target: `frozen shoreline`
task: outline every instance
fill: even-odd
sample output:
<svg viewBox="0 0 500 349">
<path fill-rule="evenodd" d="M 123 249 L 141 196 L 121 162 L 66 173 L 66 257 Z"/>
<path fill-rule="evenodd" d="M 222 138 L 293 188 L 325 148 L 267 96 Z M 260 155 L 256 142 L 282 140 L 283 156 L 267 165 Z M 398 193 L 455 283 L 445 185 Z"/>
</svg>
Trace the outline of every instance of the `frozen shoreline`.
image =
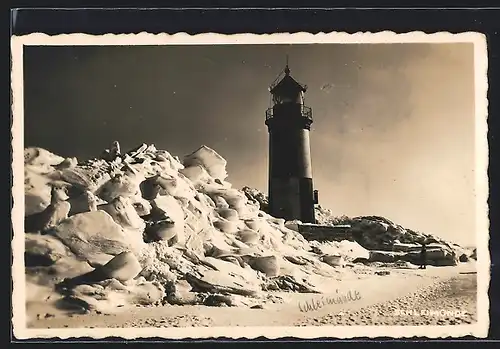
<svg viewBox="0 0 500 349">
<path fill-rule="evenodd" d="M 182 163 L 166 151 L 144 144 L 122 155 L 115 144 L 100 157 L 79 163 L 77 159 L 64 159 L 43 149 L 25 149 L 25 195 L 33 200 L 26 200 L 25 222 L 33 223 L 24 233 L 27 327 L 44 328 L 121 328 L 215 326 L 289 326 L 333 322 L 332 314 L 361 311 L 366 308 L 399 299 L 459 275 L 459 271 L 476 265 L 472 252 L 434 236 L 405 228 L 383 217 L 373 216 L 347 218 L 352 224 L 350 235 L 354 240 L 326 241 L 317 238 L 307 239 L 283 219 L 273 217 L 264 211 L 263 194 L 238 190 L 226 181 L 225 160 L 212 150 L 204 146 L 186 157 Z M 428 244 L 427 260 L 429 267 L 425 270 L 418 270 L 420 243 Z M 333 224 L 333 212 L 318 209 L 318 217 Z M 354 315 L 354 324 L 365 322 L 366 314 Z"/>
</svg>

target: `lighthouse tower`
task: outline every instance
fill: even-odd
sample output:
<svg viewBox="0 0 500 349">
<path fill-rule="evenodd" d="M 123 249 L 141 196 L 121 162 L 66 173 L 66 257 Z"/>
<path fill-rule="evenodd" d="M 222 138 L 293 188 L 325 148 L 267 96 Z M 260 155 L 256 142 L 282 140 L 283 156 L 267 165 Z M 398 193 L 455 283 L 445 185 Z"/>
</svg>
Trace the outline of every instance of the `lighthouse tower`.
<svg viewBox="0 0 500 349">
<path fill-rule="evenodd" d="M 312 169 L 310 149 L 310 127 L 312 123 L 312 109 L 304 105 L 304 95 L 307 87 L 299 83 L 290 75 L 288 63 L 282 73 L 269 88 L 272 97 L 271 106 L 266 112 L 266 123 L 269 134 L 269 186 L 268 190 L 269 202 L 269 213 L 273 216 L 287 220 L 293 220 L 297 219 L 305 223 L 315 223 L 314 206 L 317 201 L 317 192 L 313 190 Z"/>
</svg>

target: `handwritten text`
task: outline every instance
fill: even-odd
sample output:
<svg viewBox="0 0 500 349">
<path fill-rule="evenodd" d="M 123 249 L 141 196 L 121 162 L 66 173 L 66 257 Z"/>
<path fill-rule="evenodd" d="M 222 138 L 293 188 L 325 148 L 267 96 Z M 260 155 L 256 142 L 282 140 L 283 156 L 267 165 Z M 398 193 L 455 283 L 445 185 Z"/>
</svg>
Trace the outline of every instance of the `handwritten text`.
<svg viewBox="0 0 500 349">
<path fill-rule="evenodd" d="M 350 290 L 343 294 L 336 290 L 336 294 L 333 296 L 325 296 L 318 299 L 312 299 L 303 303 L 299 302 L 298 306 L 300 311 L 303 312 L 315 311 L 320 309 L 328 305 L 340 304 L 344 304 L 356 301 L 362 298 L 359 291 L 354 291 Z"/>
</svg>

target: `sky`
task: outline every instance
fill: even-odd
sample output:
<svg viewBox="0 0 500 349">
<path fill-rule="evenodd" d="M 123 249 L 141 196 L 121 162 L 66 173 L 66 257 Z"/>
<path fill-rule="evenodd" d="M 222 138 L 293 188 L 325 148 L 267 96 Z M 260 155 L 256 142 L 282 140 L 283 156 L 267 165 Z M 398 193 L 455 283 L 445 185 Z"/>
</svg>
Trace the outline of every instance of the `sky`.
<svg viewBox="0 0 500 349">
<path fill-rule="evenodd" d="M 227 160 L 228 181 L 235 187 L 250 186 L 267 192 L 268 159 L 268 137 L 264 112 L 270 105 L 269 86 L 284 67 L 288 54 L 291 74 L 298 81 L 308 86 L 304 102 L 313 109 L 311 144 L 314 188 L 319 191 L 320 204 L 340 216 L 382 215 L 408 228 L 437 235 L 460 244 L 475 244 L 474 151 L 474 60 L 472 43 L 444 44 L 312 44 L 308 45 L 104 46 L 25 47 L 24 56 L 25 146 L 38 146 L 63 156 L 75 156 L 81 159 L 96 157 L 116 139 L 124 151 L 146 142 L 181 158 L 203 145 L 211 147 Z"/>
</svg>

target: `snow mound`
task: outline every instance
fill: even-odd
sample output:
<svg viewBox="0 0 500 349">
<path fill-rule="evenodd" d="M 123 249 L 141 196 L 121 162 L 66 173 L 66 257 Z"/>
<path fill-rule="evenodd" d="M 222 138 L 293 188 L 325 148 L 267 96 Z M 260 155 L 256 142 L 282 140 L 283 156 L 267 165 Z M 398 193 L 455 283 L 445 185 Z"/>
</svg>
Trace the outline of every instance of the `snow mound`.
<svg viewBox="0 0 500 349">
<path fill-rule="evenodd" d="M 212 178 L 218 179 L 222 181 L 227 178 L 226 165 L 227 161 L 212 149 L 204 145 L 203 145 L 193 153 L 185 157 L 183 164 L 185 167 L 189 167 L 199 165 L 203 166 L 203 167 Z"/>
<path fill-rule="evenodd" d="M 221 305 L 252 304 L 234 300 L 240 297 L 265 300 L 264 293 L 270 290 L 283 290 L 301 292 L 320 292 L 319 286 L 325 279 L 336 277 L 348 268 L 343 268 L 346 262 L 370 257 L 365 244 L 347 241 L 331 243 L 308 242 L 292 225 L 265 212 L 267 201 L 264 195 L 248 188 L 237 190 L 226 181 L 226 159 L 204 145 L 181 161 L 167 151 L 158 149 L 153 145 L 143 144 L 127 152 L 122 152 L 116 141 L 101 157 L 80 162 L 73 160 L 61 164 L 65 159 L 40 148 L 28 148 L 25 152 L 25 174 L 26 220 L 36 215 L 52 218 L 52 206 L 60 204 L 61 200 L 50 196 L 55 182 L 66 187 L 69 199 L 61 201 L 70 206 L 68 217 L 49 229 L 37 228 L 38 219 L 30 219 L 35 228 L 26 233 L 26 272 L 29 283 L 62 295 L 64 307 L 108 311 L 124 305 L 197 304 Z M 389 223 L 377 222 L 378 226 Z"/>
</svg>

